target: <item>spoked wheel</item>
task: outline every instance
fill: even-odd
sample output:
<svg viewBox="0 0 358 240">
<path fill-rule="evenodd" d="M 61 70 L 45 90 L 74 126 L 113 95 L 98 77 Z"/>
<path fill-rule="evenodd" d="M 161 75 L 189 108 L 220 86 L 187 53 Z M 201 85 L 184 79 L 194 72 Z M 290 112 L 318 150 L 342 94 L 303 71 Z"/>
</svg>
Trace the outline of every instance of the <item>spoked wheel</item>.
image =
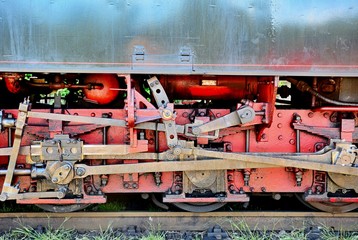
<svg viewBox="0 0 358 240">
<path fill-rule="evenodd" d="M 306 206 L 314 210 L 318 210 L 331 213 L 343 213 L 352 211 L 358 208 L 358 203 L 340 203 L 320 202 L 309 202 L 305 201 L 303 197 L 305 195 L 301 194 L 296 194 L 296 196 L 299 200 L 302 203 Z"/>
<path fill-rule="evenodd" d="M 43 204 L 38 204 L 36 206 L 46 211 L 51 212 L 55 212 L 59 213 L 64 212 L 62 213 L 78 211 L 83 209 L 91 205 L 92 204 L 77 204 L 61 205 Z"/>
<path fill-rule="evenodd" d="M 173 203 L 173 205 L 183 210 L 191 212 L 209 212 L 214 211 L 222 207 L 227 203 Z"/>
</svg>

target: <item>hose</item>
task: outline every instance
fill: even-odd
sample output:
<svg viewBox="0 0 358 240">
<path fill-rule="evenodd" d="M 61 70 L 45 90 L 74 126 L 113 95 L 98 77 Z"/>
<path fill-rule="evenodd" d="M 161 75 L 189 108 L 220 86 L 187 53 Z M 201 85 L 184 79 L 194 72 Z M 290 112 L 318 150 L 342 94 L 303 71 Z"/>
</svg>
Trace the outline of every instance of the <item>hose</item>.
<svg viewBox="0 0 358 240">
<path fill-rule="evenodd" d="M 286 80 L 290 82 L 297 87 L 298 90 L 302 92 L 308 92 L 314 96 L 326 102 L 334 105 L 343 106 L 358 106 L 358 103 L 356 103 L 344 102 L 330 99 L 322 95 L 316 91 L 311 88 L 306 82 L 297 80 L 293 78 L 289 77 L 287 77 Z"/>
</svg>

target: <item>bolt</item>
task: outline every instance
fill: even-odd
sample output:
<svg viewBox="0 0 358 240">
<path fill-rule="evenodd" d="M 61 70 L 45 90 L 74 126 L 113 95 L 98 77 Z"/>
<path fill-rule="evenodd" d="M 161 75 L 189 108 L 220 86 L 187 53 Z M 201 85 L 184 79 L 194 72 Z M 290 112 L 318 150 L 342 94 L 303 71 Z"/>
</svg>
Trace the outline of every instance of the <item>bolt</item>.
<svg viewBox="0 0 358 240">
<path fill-rule="evenodd" d="M 85 173 L 86 172 L 84 168 L 77 168 L 76 170 L 76 174 L 79 176 L 83 176 Z"/>
<path fill-rule="evenodd" d="M 282 140 L 283 138 L 282 134 L 281 136 L 280 134 L 278 137 L 279 140 Z"/>
<path fill-rule="evenodd" d="M 309 118 L 311 118 L 315 115 L 314 114 L 313 112 L 309 112 L 308 115 Z"/>
<path fill-rule="evenodd" d="M 280 200 L 281 198 L 281 194 L 277 193 L 273 193 L 272 196 L 273 199 L 276 200 Z"/>
<path fill-rule="evenodd" d="M 261 187 L 261 191 L 264 192 L 266 192 L 266 188 L 265 187 Z"/>
<path fill-rule="evenodd" d="M 280 118 L 282 118 L 282 113 L 278 113 L 277 116 Z"/>
<path fill-rule="evenodd" d="M 69 165 L 65 165 L 64 168 L 66 170 L 70 170 L 70 166 Z"/>
<path fill-rule="evenodd" d="M 55 183 L 57 183 L 59 181 L 58 178 L 54 177 L 53 179 L 52 177 L 52 182 Z"/>
<path fill-rule="evenodd" d="M 262 134 L 262 139 L 266 139 L 266 134 Z"/>
<path fill-rule="evenodd" d="M 182 151 L 180 147 L 174 147 L 173 152 L 173 154 L 177 156 L 181 154 L 181 150 Z"/>
<path fill-rule="evenodd" d="M 231 175 L 232 174 L 228 175 L 228 181 L 232 181 L 233 180 L 233 176 Z"/>
<path fill-rule="evenodd" d="M 200 130 L 198 127 L 194 127 L 196 128 L 192 128 L 192 133 L 195 135 L 199 135 L 201 131 Z"/>
<path fill-rule="evenodd" d="M 317 187 L 316 185 L 316 193 L 319 194 L 321 193 L 323 189 L 322 186 L 318 185 Z"/>
<path fill-rule="evenodd" d="M 128 189 L 129 188 L 129 184 L 127 183 L 126 183 L 122 186 L 124 186 L 124 188 Z"/>
<path fill-rule="evenodd" d="M 291 139 L 290 138 L 289 142 L 292 146 L 293 145 L 295 144 L 295 140 Z"/>
<path fill-rule="evenodd" d="M 322 115 L 326 118 L 329 118 L 330 114 L 326 112 Z"/>
<path fill-rule="evenodd" d="M 282 123 L 280 123 L 278 124 L 277 125 L 278 128 L 282 128 Z"/>
<path fill-rule="evenodd" d="M 132 188 L 137 189 L 138 188 L 138 184 L 134 183 L 132 184 Z"/>
</svg>

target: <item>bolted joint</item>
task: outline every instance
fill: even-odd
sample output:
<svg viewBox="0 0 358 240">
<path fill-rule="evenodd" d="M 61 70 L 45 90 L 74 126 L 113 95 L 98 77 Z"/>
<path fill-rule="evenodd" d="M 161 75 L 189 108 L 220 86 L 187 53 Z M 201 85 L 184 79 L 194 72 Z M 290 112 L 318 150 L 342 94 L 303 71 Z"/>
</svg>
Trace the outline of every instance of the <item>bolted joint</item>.
<svg viewBox="0 0 358 240">
<path fill-rule="evenodd" d="M 195 135 L 199 135 L 201 133 L 201 129 L 198 127 L 193 127 L 192 129 L 192 133 Z"/>
<path fill-rule="evenodd" d="M 8 199 L 8 195 L 6 193 L 2 193 L 0 196 L 0 201 L 4 202 L 5 201 Z"/>
<path fill-rule="evenodd" d="M 163 120 L 171 120 L 173 117 L 173 113 L 172 111 L 168 109 L 164 109 L 162 112 L 162 116 Z"/>
<path fill-rule="evenodd" d="M 76 169 L 76 175 L 81 176 L 83 176 L 86 172 L 86 170 L 84 168 L 80 167 Z"/>
</svg>

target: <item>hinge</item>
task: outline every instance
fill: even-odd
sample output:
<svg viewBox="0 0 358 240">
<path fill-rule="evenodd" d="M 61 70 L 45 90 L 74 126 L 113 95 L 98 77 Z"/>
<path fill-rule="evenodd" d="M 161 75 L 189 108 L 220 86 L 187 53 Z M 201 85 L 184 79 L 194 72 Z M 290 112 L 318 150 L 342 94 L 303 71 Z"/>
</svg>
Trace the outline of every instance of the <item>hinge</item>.
<svg viewBox="0 0 358 240">
<path fill-rule="evenodd" d="M 188 47 L 182 47 L 180 50 L 180 62 L 185 63 L 190 63 L 192 60 L 192 52 L 190 48 Z"/>
<path fill-rule="evenodd" d="M 135 45 L 137 46 L 134 46 L 134 51 L 132 57 L 132 61 L 135 62 L 140 62 L 144 61 L 145 50 L 144 46 L 139 45 Z"/>
</svg>

